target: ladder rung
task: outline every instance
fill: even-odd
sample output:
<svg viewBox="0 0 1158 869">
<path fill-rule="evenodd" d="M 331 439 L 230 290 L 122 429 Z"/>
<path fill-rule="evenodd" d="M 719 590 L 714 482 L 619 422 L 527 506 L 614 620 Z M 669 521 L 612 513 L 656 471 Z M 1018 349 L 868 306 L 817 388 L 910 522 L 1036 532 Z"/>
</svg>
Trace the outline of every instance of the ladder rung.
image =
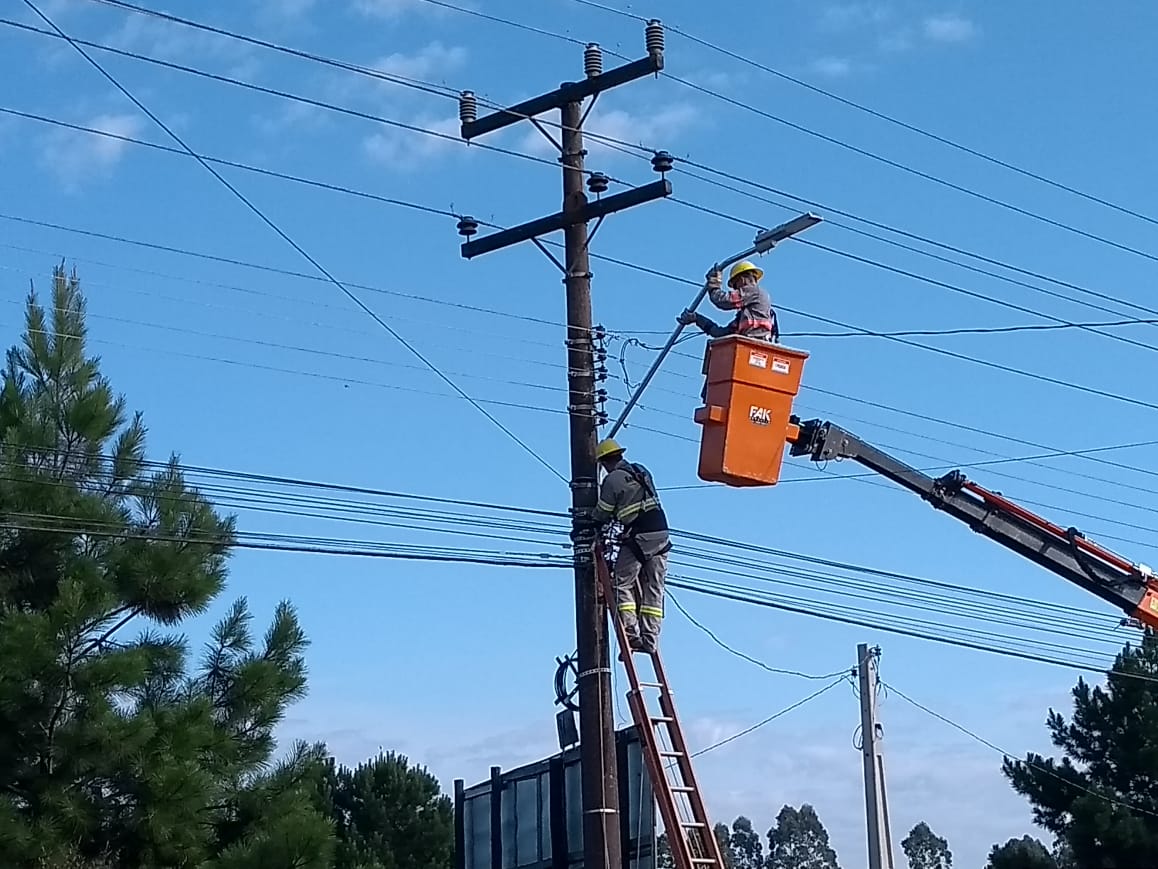
<svg viewBox="0 0 1158 869">
<path fill-rule="evenodd" d="M 691 793 L 695 792 L 696 788 L 689 786 L 671 786 L 670 790 L 674 792 L 685 793 Z"/>
<path fill-rule="evenodd" d="M 649 718 L 654 723 L 669 723 L 674 722 L 675 719 L 671 717 L 661 716 L 657 716 Z"/>
<path fill-rule="evenodd" d="M 716 864 L 716 860 L 712 858 L 692 858 L 691 862 L 694 864 L 699 864 L 712 865 Z"/>
<path fill-rule="evenodd" d="M 639 682 L 640 687 L 658 688 L 662 688 L 665 686 L 661 683 L 651 682 Z"/>
<path fill-rule="evenodd" d="M 682 752 L 674 751 L 666 751 L 662 750 L 658 753 L 663 757 L 680 757 L 684 756 Z"/>
<path fill-rule="evenodd" d="M 680 826 L 689 828 L 698 827 L 704 827 L 707 825 L 701 822 L 696 822 L 681 822 Z"/>
</svg>

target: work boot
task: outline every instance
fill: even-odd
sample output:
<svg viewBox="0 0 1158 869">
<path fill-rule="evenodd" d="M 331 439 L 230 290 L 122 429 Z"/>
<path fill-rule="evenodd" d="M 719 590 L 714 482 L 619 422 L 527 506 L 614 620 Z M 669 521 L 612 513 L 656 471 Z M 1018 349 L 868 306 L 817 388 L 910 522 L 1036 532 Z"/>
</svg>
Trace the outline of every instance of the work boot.
<svg viewBox="0 0 1158 869">
<path fill-rule="evenodd" d="M 632 652 L 640 652 L 644 651 L 643 641 L 637 636 L 628 636 L 628 646 Z M 626 659 L 621 649 L 618 660 L 626 662 Z"/>
</svg>

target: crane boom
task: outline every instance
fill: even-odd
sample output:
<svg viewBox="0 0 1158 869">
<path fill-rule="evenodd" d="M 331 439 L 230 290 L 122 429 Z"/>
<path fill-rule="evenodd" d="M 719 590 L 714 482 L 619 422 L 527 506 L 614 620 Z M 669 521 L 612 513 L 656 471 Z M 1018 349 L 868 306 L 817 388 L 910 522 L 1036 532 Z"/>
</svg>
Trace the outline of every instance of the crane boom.
<svg viewBox="0 0 1158 869">
<path fill-rule="evenodd" d="M 1135 564 L 1087 539 L 1076 528 L 1063 528 L 1031 512 L 1013 502 L 970 481 L 958 469 L 935 479 L 913 468 L 832 423 L 819 420 L 801 422 L 794 416 L 791 420 L 799 429 L 789 433 L 791 456 L 807 456 L 817 462 L 835 459 L 851 459 L 909 490 L 978 532 L 1109 602 L 1146 626 L 1158 628 L 1158 587 L 1152 570 L 1144 564 Z"/>
</svg>

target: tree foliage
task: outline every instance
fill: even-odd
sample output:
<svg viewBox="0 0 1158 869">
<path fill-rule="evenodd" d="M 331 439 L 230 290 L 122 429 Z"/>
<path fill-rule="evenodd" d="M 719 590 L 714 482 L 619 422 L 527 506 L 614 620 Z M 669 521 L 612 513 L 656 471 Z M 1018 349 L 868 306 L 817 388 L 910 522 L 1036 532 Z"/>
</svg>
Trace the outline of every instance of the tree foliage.
<svg viewBox="0 0 1158 869">
<path fill-rule="evenodd" d="M 730 839 L 730 852 L 733 869 L 764 869 L 763 847 L 760 835 L 754 829 L 751 821 L 746 816 L 738 816 L 733 823 Z"/>
<path fill-rule="evenodd" d="M 766 866 L 770 869 L 839 869 L 836 852 L 830 847 L 828 834 L 811 804 L 804 804 L 798 809 L 785 805 L 778 814 L 775 825 L 768 833 L 769 848 Z"/>
<path fill-rule="evenodd" d="M 140 414 L 131 414 L 86 350 L 85 306 L 77 278 L 56 268 L 48 311 L 29 292 L 22 342 L 8 351 L 0 399 L 0 733 L 0 866 L 195 867 L 230 869 L 271 866 L 320 869 L 329 865 L 330 824 L 309 802 L 321 749 L 298 744 L 278 763 L 273 732 L 289 704 L 305 694 L 305 636 L 289 603 L 279 605 L 263 637 L 255 639 L 244 598 L 229 607 L 199 659 L 192 659 L 186 640 L 171 631 L 183 621 L 206 611 L 223 590 L 235 525 L 186 482 L 177 458 L 156 464 L 146 460 L 146 430 Z"/>
<path fill-rule="evenodd" d="M 733 869 L 734 865 L 732 851 L 731 836 L 731 832 L 727 824 L 718 821 L 713 828 L 713 832 L 718 845 L 725 869 Z"/>
<path fill-rule="evenodd" d="M 656 854 L 655 861 L 657 869 L 674 869 L 674 861 L 668 841 L 666 833 L 662 833 L 657 836 L 656 843 Z"/>
<path fill-rule="evenodd" d="M 1031 753 L 1022 761 L 1006 760 L 1002 768 L 1015 790 L 1030 800 L 1035 822 L 1058 838 L 1077 866 L 1104 869 L 1129 869 L 1144 865 L 1158 865 L 1158 745 L 1158 637 L 1148 630 L 1138 648 L 1128 644 L 1117 657 L 1104 687 L 1091 687 L 1081 678 L 1073 690 L 1073 716 L 1069 722 L 1051 708 L 1046 722 L 1053 743 L 1064 754 L 1060 761 Z"/>
<path fill-rule="evenodd" d="M 453 802 L 441 792 L 437 779 L 424 768 L 411 765 L 406 757 L 388 752 L 350 769 L 329 760 L 318 787 L 319 806 L 334 822 L 338 842 L 333 869 L 449 869 L 453 862 L 454 828 Z"/>
<path fill-rule="evenodd" d="M 947 840 L 936 835 L 925 821 L 917 823 L 901 843 L 902 849 L 907 858 L 909 869 L 952 869 L 952 856 Z"/>
<path fill-rule="evenodd" d="M 1026 835 L 1019 839 L 1011 839 L 1001 846 L 994 845 L 990 851 L 985 869 L 1060 869 L 1054 857 L 1043 843 L 1033 837 Z"/>
</svg>

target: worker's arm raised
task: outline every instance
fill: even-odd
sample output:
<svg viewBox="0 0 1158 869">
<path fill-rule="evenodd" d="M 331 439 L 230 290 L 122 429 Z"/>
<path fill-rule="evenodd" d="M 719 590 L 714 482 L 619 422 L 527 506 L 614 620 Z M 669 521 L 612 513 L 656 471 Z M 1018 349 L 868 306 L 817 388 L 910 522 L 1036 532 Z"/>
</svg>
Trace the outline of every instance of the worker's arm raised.
<svg viewBox="0 0 1158 869">
<path fill-rule="evenodd" d="M 701 314 L 686 309 L 677 317 L 677 321 L 683 325 L 695 325 L 711 337 L 722 337 L 732 333 L 734 329 L 732 323 L 722 326 L 717 324 L 709 318 Z"/>
</svg>

